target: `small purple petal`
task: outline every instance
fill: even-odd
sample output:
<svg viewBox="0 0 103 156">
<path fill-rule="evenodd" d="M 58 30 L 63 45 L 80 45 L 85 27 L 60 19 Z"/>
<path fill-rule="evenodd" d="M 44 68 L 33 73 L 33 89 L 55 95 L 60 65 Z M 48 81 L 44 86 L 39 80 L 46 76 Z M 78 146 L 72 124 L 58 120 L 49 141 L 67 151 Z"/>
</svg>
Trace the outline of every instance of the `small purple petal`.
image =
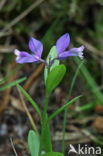
<svg viewBox="0 0 103 156">
<path fill-rule="evenodd" d="M 21 57 L 28 57 L 32 54 L 27 53 L 29 52 L 21 51 L 20 54 Z"/>
<path fill-rule="evenodd" d="M 73 48 L 68 51 L 65 51 L 59 55 L 59 59 L 65 59 L 70 56 L 79 56 L 81 60 L 82 58 L 83 60 L 83 54 L 84 46 L 82 45 L 81 47 L 77 48 Z"/>
<path fill-rule="evenodd" d="M 16 62 L 21 64 L 26 63 L 32 63 L 33 62 L 38 63 L 39 62 L 35 57 L 34 55 L 30 55 L 26 57 L 21 57 L 18 59 L 16 59 Z"/>
<path fill-rule="evenodd" d="M 58 39 L 56 43 L 56 48 L 58 55 L 62 53 L 63 51 L 64 53 L 64 49 L 65 51 L 68 46 L 69 46 L 70 40 L 70 38 L 69 33 L 67 33 L 65 34 Z"/>
<path fill-rule="evenodd" d="M 34 54 L 32 55 L 28 53 L 23 51 L 23 52 L 18 51 L 20 50 L 15 49 L 14 52 L 16 56 L 17 54 L 16 61 L 16 62 L 21 64 L 26 63 L 32 63 L 33 62 L 38 63 L 39 62 L 38 58 L 36 58 Z"/>
<path fill-rule="evenodd" d="M 32 52 L 36 55 L 41 58 L 42 53 L 43 49 L 43 47 L 42 43 L 38 40 L 34 39 L 36 38 L 31 37 L 29 41 L 29 47 Z"/>
</svg>

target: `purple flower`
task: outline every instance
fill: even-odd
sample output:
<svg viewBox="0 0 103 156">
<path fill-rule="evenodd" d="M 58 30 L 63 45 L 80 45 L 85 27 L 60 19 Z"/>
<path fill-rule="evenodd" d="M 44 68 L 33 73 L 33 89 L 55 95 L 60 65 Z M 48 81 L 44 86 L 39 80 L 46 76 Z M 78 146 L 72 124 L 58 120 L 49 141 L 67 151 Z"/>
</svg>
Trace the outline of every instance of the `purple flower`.
<svg viewBox="0 0 103 156">
<path fill-rule="evenodd" d="M 69 33 L 67 33 L 65 34 L 58 39 L 56 43 L 56 45 L 57 55 L 58 55 L 56 59 L 61 59 L 59 60 L 65 59 L 70 56 L 79 56 L 82 60 L 83 58 L 83 54 L 84 46 L 83 45 L 78 48 L 73 48 L 69 50 L 66 51 L 67 47 L 68 47 L 70 42 L 70 38 Z"/>
<path fill-rule="evenodd" d="M 39 63 L 40 61 L 45 63 L 47 65 L 46 61 L 41 58 L 42 53 L 43 51 L 43 47 L 42 43 L 38 40 L 34 39 L 36 38 L 31 37 L 29 41 L 29 49 L 31 50 L 32 54 L 28 54 L 30 53 L 24 51 L 20 51 L 16 49 L 15 48 L 14 53 L 17 57 L 16 58 L 16 62 L 21 64 L 26 63 L 33 63 L 31 62 Z"/>
</svg>

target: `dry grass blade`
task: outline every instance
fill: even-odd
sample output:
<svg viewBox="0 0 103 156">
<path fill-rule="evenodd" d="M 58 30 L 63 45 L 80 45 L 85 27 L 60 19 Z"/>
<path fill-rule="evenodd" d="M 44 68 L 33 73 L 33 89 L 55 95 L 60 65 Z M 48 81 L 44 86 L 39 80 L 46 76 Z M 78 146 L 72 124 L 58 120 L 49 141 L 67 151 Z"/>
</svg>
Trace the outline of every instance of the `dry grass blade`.
<svg viewBox="0 0 103 156">
<path fill-rule="evenodd" d="M 22 104 L 27 115 L 34 130 L 37 134 L 39 134 L 33 119 L 24 101 L 23 96 L 19 88 L 17 88 L 19 93 Z"/>
<path fill-rule="evenodd" d="M 0 115 L 2 113 L 7 106 L 9 102 L 10 98 L 10 94 L 12 89 L 12 87 L 9 88 L 4 91 L 4 97 L 1 105 L 0 106 Z M 8 70 L 8 73 L 12 72 L 12 70 L 14 67 L 15 66 L 14 63 L 11 63 L 8 67 L 7 72 Z M 13 82 L 11 81 L 15 80 L 16 76 L 16 72 L 10 79 L 9 82 Z M 8 75 L 8 74 L 7 73 L 7 75 Z"/>
<path fill-rule="evenodd" d="M 0 114 L 2 114 L 2 113 L 5 109 L 9 102 L 10 98 L 10 96 L 11 88 L 9 88 L 5 91 L 4 95 L 5 94 L 3 101 L 0 107 Z"/>
<path fill-rule="evenodd" d="M 21 103 L 20 99 L 14 98 L 16 97 L 11 96 L 10 98 L 11 102 L 11 105 L 16 109 L 20 111 L 26 112 L 25 111 L 23 105 Z"/>
<path fill-rule="evenodd" d="M 10 139 L 11 145 L 13 150 L 15 154 L 15 156 L 19 156 L 18 155 L 15 148 L 11 137 Z"/>
</svg>

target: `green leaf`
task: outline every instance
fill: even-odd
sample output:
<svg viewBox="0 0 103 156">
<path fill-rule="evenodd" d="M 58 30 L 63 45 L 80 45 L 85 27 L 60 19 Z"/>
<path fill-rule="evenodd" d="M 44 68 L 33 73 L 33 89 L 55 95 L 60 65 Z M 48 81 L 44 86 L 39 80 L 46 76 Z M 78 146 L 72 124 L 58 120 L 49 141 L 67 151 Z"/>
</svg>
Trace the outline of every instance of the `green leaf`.
<svg viewBox="0 0 103 156">
<path fill-rule="evenodd" d="M 57 152 L 50 152 L 48 153 L 42 155 L 44 156 L 64 156 L 64 154 Z"/>
<path fill-rule="evenodd" d="M 30 130 L 28 136 L 28 145 L 31 155 L 32 156 L 38 156 L 39 155 L 40 141 L 39 136 L 32 130 Z"/>
<path fill-rule="evenodd" d="M 19 79 L 12 82 L 1 87 L 0 86 L 0 91 L 2 91 L 6 89 L 14 86 L 26 80 L 26 77 Z"/>
<path fill-rule="evenodd" d="M 53 90 L 54 89 L 55 89 L 59 83 L 60 83 L 63 78 L 66 71 L 66 67 L 64 65 L 60 65 L 58 66 L 57 66 L 54 68 L 52 70 L 49 74 L 46 82 L 46 91 L 49 95 Z"/>
<path fill-rule="evenodd" d="M 48 118 L 48 122 L 60 113 L 64 110 L 71 104 L 73 103 L 81 97 L 82 96 L 78 96 L 74 98 L 69 102 L 65 104 L 65 105 L 60 108 L 55 112 Z"/>
<path fill-rule="evenodd" d="M 33 106 L 37 112 L 40 117 L 41 120 L 41 113 L 39 108 L 35 102 L 25 90 L 18 84 L 17 85 L 17 86 L 28 100 Z"/>
<path fill-rule="evenodd" d="M 85 111 L 93 109 L 93 107 L 97 104 L 94 102 L 95 103 L 91 102 L 93 103 L 89 103 L 82 105 L 84 106 L 78 106 L 76 109 L 76 111 L 81 112 L 81 111 Z"/>
<path fill-rule="evenodd" d="M 44 130 L 43 131 L 43 135 L 42 140 L 45 152 L 47 153 L 48 152 L 52 152 L 52 145 L 50 131 L 50 127 L 48 122 Z M 46 120 L 48 119 L 48 116 L 45 117 L 47 117 Z"/>
<path fill-rule="evenodd" d="M 46 61 L 49 65 L 49 62 L 55 58 L 56 56 L 57 58 L 57 53 L 56 46 L 53 46 L 50 51 L 46 60 Z M 51 65 L 49 70 L 51 71 L 54 67 L 58 66 L 60 61 L 59 60 L 55 60 L 53 64 Z M 45 83 L 46 85 L 46 81 L 48 76 L 48 68 L 46 65 L 44 71 L 44 77 Z"/>
</svg>

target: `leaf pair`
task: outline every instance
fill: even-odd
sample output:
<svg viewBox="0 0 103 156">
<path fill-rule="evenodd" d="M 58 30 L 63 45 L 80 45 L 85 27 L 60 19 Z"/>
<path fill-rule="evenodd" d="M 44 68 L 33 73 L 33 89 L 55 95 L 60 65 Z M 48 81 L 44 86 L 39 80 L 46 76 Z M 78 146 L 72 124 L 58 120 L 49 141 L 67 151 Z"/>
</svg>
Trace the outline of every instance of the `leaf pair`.
<svg viewBox="0 0 103 156">
<path fill-rule="evenodd" d="M 54 60 L 53 64 L 50 65 L 50 67 L 45 67 L 44 73 L 44 77 L 46 88 L 46 93 L 50 95 L 50 94 L 57 86 L 61 81 L 62 80 L 64 76 L 66 71 L 66 67 L 63 65 L 59 65 L 60 61 L 58 60 Z M 47 61 L 48 64 L 50 64 L 50 63 L 53 59 L 57 57 L 57 55 L 56 46 L 53 46 L 50 51 L 46 61 Z"/>
</svg>

